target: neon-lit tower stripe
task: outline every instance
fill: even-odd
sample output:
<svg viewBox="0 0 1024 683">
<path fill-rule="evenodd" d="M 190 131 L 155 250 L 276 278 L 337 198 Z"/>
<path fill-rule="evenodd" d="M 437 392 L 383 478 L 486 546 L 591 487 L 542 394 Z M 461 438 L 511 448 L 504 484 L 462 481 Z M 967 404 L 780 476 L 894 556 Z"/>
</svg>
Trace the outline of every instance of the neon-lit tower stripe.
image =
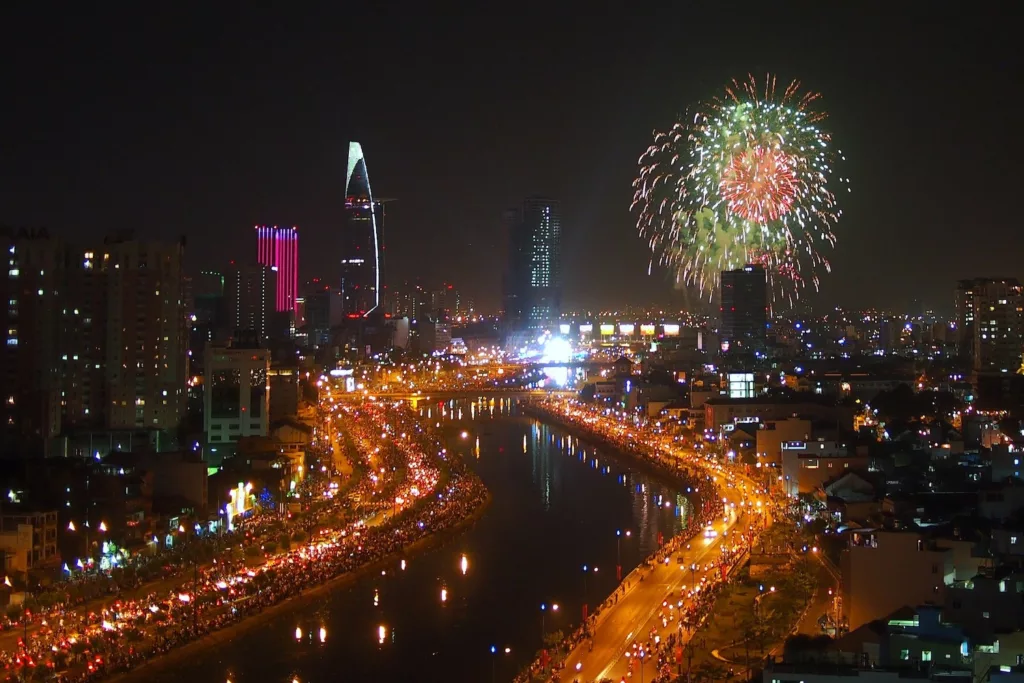
<svg viewBox="0 0 1024 683">
<path fill-rule="evenodd" d="M 275 305 L 276 311 L 289 311 L 298 314 L 297 306 L 298 292 L 298 227 L 255 226 L 257 237 L 257 259 L 259 263 L 275 269 L 277 273 L 277 291 Z"/>
</svg>

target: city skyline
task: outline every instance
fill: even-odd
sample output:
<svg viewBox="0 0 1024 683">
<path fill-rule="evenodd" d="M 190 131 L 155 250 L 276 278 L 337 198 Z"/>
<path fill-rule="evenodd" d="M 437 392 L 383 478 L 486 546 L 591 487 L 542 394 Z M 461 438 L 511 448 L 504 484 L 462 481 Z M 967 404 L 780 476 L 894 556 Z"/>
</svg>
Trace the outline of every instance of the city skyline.
<svg viewBox="0 0 1024 683">
<path fill-rule="evenodd" d="M 563 30 L 579 19 L 558 11 L 540 24 L 545 35 L 560 36 L 532 54 L 520 54 L 515 38 L 529 13 L 481 33 L 484 17 L 469 11 L 452 28 L 463 40 L 445 47 L 418 37 L 415 11 L 396 24 L 377 21 L 372 9 L 293 15 L 276 29 L 295 38 L 287 59 L 273 61 L 244 46 L 275 19 L 256 9 L 230 20 L 217 9 L 204 21 L 222 28 L 213 39 L 183 11 L 154 22 L 142 19 L 130 33 L 116 28 L 130 16 L 65 14 L 52 24 L 34 8 L 22 9 L 6 24 L 23 27 L 13 44 L 24 57 L 8 78 L 13 105 L 0 114 L 9 130 L 24 130 L 6 149 L 1 221 L 17 226 L 48 226 L 53 232 L 81 231 L 95 239 L 114 226 L 162 240 L 188 235 L 190 270 L 218 265 L 215 254 L 231 251 L 244 229 L 272 215 L 303 226 L 303 277 L 328 274 L 337 261 L 330 256 L 343 211 L 344 147 L 353 138 L 371 151 L 378 190 L 401 199 L 389 208 L 389 265 L 398 279 L 418 276 L 462 282 L 484 308 L 497 309 L 501 280 L 488 263 L 502 258 L 501 210 L 520 197 L 541 193 L 561 198 L 566 228 L 565 304 L 574 307 L 638 304 L 692 305 L 658 268 L 647 276 L 648 250 L 635 234 L 630 185 L 652 129 L 668 125 L 687 103 L 710 97 L 732 78 L 773 71 L 819 92 L 845 154 L 852 190 L 839 230 L 832 271 L 815 300 L 855 307 L 899 306 L 917 298 L 927 307 L 952 309 L 955 280 L 980 274 L 1019 276 L 1011 256 L 1017 243 L 1009 202 L 1018 175 L 997 173 L 984 183 L 973 173 L 948 173 L 949 168 L 1010 168 L 1020 143 L 995 132 L 1012 128 L 1011 107 L 1001 83 L 1010 62 L 1005 25 L 979 11 L 961 19 L 940 12 L 923 31 L 904 20 L 857 8 L 748 9 L 727 49 L 711 60 L 687 41 L 666 40 L 683 26 L 714 25 L 718 11 L 697 5 L 654 22 L 646 13 L 588 17 L 576 32 Z M 360 88 L 326 86 L 357 55 L 364 55 L 368 71 Z M 967 230 L 1007 249 L 948 249 Z M 52 43 L 22 40 L 45 22 Z M 972 126 L 976 101 L 985 101 L 986 127 Z M 122 92 L 133 92 L 132 107 L 120 106 Z M 802 40 L 778 42 L 781 28 Z M 339 42 L 334 26 L 348 26 Z M 628 106 L 613 93 L 629 93 Z M 596 275 L 614 270 L 614 281 Z M 976 46 L 973 35 L 991 36 Z"/>
</svg>

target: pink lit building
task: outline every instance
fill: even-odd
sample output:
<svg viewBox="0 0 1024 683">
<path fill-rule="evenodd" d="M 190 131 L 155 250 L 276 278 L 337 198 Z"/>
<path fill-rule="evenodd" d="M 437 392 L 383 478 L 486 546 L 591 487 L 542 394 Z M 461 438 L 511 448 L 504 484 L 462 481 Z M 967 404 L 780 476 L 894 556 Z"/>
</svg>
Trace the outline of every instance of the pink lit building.
<svg viewBox="0 0 1024 683">
<path fill-rule="evenodd" d="M 274 269 L 277 273 L 277 289 L 275 307 L 277 311 L 287 311 L 298 317 L 298 227 L 255 226 L 257 235 L 258 255 L 258 263 Z"/>
</svg>

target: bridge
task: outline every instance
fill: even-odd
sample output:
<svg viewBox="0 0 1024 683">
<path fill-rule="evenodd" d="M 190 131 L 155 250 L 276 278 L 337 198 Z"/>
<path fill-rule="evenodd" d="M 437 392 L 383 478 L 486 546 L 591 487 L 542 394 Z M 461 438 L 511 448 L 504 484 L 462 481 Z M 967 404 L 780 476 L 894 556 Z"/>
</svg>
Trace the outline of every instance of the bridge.
<svg viewBox="0 0 1024 683">
<path fill-rule="evenodd" d="M 493 388 L 482 388 L 478 389 L 462 389 L 427 391 L 417 391 L 359 392 L 341 394 L 341 398 L 355 399 L 359 400 L 370 397 L 382 399 L 405 400 L 438 400 L 442 401 L 485 397 L 490 398 L 542 398 L 554 395 L 573 396 L 576 392 L 560 390 L 526 389 L 508 390 Z"/>
</svg>

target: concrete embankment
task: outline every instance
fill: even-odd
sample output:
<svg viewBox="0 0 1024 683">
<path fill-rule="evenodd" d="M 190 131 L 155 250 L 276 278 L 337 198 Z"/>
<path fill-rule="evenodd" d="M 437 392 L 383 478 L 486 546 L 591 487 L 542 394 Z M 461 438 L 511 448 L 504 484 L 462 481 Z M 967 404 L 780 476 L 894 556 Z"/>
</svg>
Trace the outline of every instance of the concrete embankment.
<svg viewBox="0 0 1024 683">
<path fill-rule="evenodd" d="M 145 681 L 167 667 L 171 667 L 197 655 L 211 646 L 229 643 L 249 630 L 289 611 L 323 598 L 325 594 L 347 587 L 364 577 L 394 566 L 401 558 L 409 558 L 441 546 L 454 539 L 478 521 L 490 505 L 492 498 L 489 490 L 477 508 L 459 522 L 451 527 L 422 538 L 402 549 L 302 592 L 225 628 L 213 632 L 197 640 L 158 656 L 127 672 L 115 675 L 108 679 L 112 683 L 132 683 Z"/>
</svg>

